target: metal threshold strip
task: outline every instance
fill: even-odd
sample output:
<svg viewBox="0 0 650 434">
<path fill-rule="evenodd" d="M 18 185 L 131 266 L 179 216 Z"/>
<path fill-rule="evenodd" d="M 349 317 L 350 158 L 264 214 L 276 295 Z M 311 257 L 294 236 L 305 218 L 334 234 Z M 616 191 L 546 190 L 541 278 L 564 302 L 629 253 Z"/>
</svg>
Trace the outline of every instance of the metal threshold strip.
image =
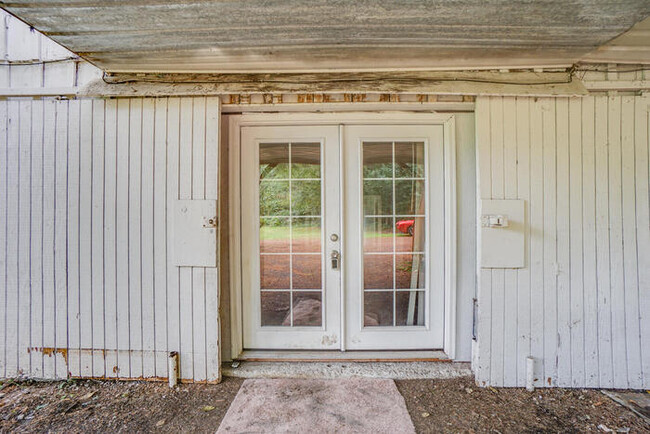
<svg viewBox="0 0 650 434">
<path fill-rule="evenodd" d="M 452 362 L 442 350 L 394 351 L 307 351 L 285 350 L 244 350 L 238 359 L 244 361 L 267 362 L 326 362 L 330 361 L 343 362 Z"/>
</svg>

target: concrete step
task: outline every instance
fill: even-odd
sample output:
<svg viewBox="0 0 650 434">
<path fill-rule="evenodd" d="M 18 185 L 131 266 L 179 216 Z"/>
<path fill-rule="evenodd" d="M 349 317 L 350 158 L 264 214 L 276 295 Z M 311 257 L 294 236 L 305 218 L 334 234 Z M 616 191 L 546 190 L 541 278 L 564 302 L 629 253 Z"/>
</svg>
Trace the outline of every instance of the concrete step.
<svg viewBox="0 0 650 434">
<path fill-rule="evenodd" d="M 373 378 L 396 379 L 440 379 L 453 378 L 472 375 L 470 364 L 463 362 L 324 362 L 260 362 L 242 361 L 235 369 L 231 363 L 222 365 L 222 375 L 227 376 L 245 378 L 312 378 L 317 379 L 340 378 Z"/>
</svg>

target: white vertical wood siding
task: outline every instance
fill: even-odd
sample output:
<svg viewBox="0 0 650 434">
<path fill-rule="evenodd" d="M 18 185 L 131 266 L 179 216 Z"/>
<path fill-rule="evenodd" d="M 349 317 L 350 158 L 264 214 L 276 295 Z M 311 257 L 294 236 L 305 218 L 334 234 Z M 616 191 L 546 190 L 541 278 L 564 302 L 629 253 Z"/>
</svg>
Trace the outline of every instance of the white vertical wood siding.
<svg viewBox="0 0 650 434">
<path fill-rule="evenodd" d="M 46 90 L 80 87 L 92 80 L 101 77 L 101 71 L 93 65 L 80 59 L 74 54 L 3 10 L 0 10 L 0 90 L 5 89 L 48 89 Z"/>
<path fill-rule="evenodd" d="M 154 99 L 0 100 L 0 377 L 28 376 L 38 378 L 94 377 L 125 378 L 167 377 L 167 352 L 180 351 L 182 380 L 219 381 L 217 268 L 175 267 L 171 261 L 171 213 L 176 199 L 217 199 L 217 165 L 219 102 L 217 98 L 160 98 Z"/>
<path fill-rule="evenodd" d="M 527 206 L 526 267 L 522 269 L 479 269 L 478 356 L 475 368 L 479 384 L 501 386 L 524 386 L 526 378 L 526 356 L 535 358 L 536 386 L 624 388 L 650 388 L 650 230 L 649 207 L 649 114 L 650 98 L 641 96 L 603 96 L 578 98 L 525 98 L 501 97 L 479 98 L 476 106 L 479 191 L 481 199 L 525 199 Z"/>
</svg>

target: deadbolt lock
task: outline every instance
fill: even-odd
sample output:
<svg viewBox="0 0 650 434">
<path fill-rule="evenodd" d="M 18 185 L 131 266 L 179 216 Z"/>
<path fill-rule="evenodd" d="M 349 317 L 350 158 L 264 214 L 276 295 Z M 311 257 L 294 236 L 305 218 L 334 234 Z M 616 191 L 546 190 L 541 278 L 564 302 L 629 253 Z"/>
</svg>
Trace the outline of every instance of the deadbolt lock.
<svg viewBox="0 0 650 434">
<path fill-rule="evenodd" d="M 340 253 L 336 250 L 332 250 L 331 255 L 331 263 L 332 269 L 337 270 L 339 269 L 340 263 Z"/>
</svg>

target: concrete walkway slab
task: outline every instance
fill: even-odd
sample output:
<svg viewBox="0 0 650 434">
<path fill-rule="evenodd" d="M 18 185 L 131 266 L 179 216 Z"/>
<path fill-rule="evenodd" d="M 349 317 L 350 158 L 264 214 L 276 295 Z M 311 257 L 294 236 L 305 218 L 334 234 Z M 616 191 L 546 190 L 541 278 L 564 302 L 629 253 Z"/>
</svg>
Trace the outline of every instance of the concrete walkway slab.
<svg viewBox="0 0 650 434">
<path fill-rule="evenodd" d="M 380 379 L 356 379 L 250 379 L 245 381 L 226 414 L 217 432 L 222 433 L 374 433 L 414 433 L 415 431 L 403 398 L 392 380 Z"/>
</svg>

